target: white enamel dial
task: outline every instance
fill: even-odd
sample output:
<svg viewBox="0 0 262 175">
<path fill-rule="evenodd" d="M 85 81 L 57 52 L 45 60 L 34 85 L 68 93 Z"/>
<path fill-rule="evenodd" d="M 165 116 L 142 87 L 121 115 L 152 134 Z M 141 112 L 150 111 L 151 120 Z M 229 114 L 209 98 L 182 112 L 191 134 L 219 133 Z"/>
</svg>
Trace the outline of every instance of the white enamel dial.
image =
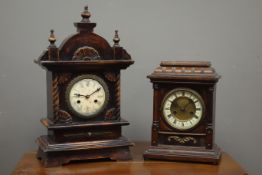
<svg viewBox="0 0 262 175">
<path fill-rule="evenodd" d="M 168 93 L 164 99 L 162 105 L 162 110 L 163 116 L 167 123 L 172 127 L 179 130 L 185 130 L 193 128 L 195 126 L 199 123 L 203 116 L 204 112 L 204 104 L 203 100 L 200 95 L 196 92 L 190 89 L 184 88 L 180 88 L 182 89 L 175 89 Z"/>
<path fill-rule="evenodd" d="M 68 87 L 67 92 L 67 98 L 68 104 L 71 110 L 76 114 L 81 117 L 86 118 L 94 117 L 97 114 L 103 110 L 107 103 L 108 99 L 108 90 L 107 86 L 102 79 L 97 76 L 93 75 L 86 75 L 75 78 Z"/>
</svg>

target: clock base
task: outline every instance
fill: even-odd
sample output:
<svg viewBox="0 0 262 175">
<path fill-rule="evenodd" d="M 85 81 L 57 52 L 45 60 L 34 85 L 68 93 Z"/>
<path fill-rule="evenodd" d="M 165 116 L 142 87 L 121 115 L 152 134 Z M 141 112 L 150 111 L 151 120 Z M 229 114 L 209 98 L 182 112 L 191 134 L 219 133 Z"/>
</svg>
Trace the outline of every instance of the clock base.
<svg viewBox="0 0 262 175">
<path fill-rule="evenodd" d="M 205 163 L 218 164 L 221 157 L 221 152 L 220 148 L 216 145 L 213 146 L 213 149 L 206 149 L 203 147 L 192 147 L 176 146 L 161 145 L 157 146 L 151 146 L 145 151 L 143 156 L 145 160 L 150 159 L 166 160 L 173 161 L 179 161 L 194 162 Z"/>
<path fill-rule="evenodd" d="M 41 136 L 36 140 L 39 146 L 37 154 L 37 158 L 40 159 L 44 167 L 54 167 L 63 165 L 69 163 L 70 161 L 81 160 L 108 159 L 118 161 L 128 160 L 132 159 L 130 152 L 129 147 L 135 145 L 129 141 L 125 137 L 121 137 L 117 139 L 109 140 L 102 140 L 92 141 L 80 142 L 60 143 L 56 143 L 46 136 Z"/>
</svg>

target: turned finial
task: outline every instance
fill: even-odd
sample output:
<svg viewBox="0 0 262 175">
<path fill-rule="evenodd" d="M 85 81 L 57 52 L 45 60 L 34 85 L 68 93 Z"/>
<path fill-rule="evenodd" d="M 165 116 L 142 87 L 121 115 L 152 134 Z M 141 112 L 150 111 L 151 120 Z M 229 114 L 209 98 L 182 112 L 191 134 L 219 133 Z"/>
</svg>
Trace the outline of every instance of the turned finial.
<svg viewBox="0 0 262 175">
<path fill-rule="evenodd" d="M 89 17 L 90 19 L 91 14 L 88 10 L 88 6 L 86 6 L 85 5 L 84 10 L 81 14 L 82 18 L 83 18 L 81 22 L 90 22 Z"/>
<path fill-rule="evenodd" d="M 54 30 L 52 30 L 54 29 L 50 30 L 50 35 L 48 39 L 51 45 L 54 45 L 55 41 L 56 43 L 56 38 L 54 34 Z"/>
<path fill-rule="evenodd" d="M 115 35 L 113 39 L 114 43 L 114 46 L 119 46 L 120 39 L 118 34 L 118 30 L 115 30 Z"/>
</svg>

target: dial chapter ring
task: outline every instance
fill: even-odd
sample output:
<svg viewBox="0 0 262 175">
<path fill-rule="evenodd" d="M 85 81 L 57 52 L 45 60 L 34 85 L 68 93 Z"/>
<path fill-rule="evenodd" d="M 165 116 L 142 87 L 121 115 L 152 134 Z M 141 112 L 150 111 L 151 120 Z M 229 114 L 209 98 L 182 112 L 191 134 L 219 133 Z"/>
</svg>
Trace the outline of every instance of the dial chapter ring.
<svg viewBox="0 0 262 175">
<path fill-rule="evenodd" d="M 189 88 L 175 88 L 167 93 L 162 101 L 161 108 L 161 113 L 162 117 L 164 120 L 171 128 L 183 131 L 189 130 L 196 127 L 204 117 L 205 113 L 205 104 L 203 99 L 199 93 Z M 201 112 L 198 111 L 201 110 Z M 197 113 L 198 115 L 195 114 Z M 190 117 L 188 116 L 191 115 Z"/>
<path fill-rule="evenodd" d="M 110 96 L 109 95 L 109 91 L 108 87 L 106 83 L 103 79 L 96 75 L 92 74 L 82 74 L 84 75 L 80 75 L 71 80 L 68 85 L 67 85 L 65 94 L 66 104 L 68 108 L 73 115 L 84 119 L 88 119 L 93 118 L 97 116 L 103 112 L 108 104 Z M 72 102 L 70 99 L 70 93 L 74 85 L 79 82 L 86 79 L 90 79 L 95 81 L 103 88 L 105 96 L 105 99 L 102 106 L 95 112 L 90 114 L 85 114 L 81 113 L 74 109 L 73 105 L 72 107 Z M 90 95 L 88 94 L 84 94 L 86 95 L 80 95 L 84 98 L 89 98 Z"/>
</svg>

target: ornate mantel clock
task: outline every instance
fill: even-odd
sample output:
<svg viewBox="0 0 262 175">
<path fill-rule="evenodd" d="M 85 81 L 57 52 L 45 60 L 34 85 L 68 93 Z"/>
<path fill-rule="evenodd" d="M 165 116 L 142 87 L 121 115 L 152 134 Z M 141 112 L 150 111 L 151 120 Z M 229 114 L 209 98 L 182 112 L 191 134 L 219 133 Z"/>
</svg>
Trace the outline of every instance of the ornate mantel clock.
<svg viewBox="0 0 262 175">
<path fill-rule="evenodd" d="M 212 163 L 216 164 L 219 161 L 221 154 L 220 150 L 214 142 L 215 116 L 215 90 L 216 84 L 220 77 L 211 66 L 210 62 L 188 61 L 163 61 L 160 66 L 152 74 L 148 76 L 153 84 L 154 92 L 152 135 L 151 146 L 145 151 L 144 156 L 145 159 L 151 159 L 174 160 L 200 162 Z"/>
<path fill-rule="evenodd" d="M 50 44 L 49 48 L 39 57 L 38 64 L 47 70 L 47 95 L 48 117 L 41 120 L 42 124 L 48 129 L 48 136 L 40 136 L 37 140 L 39 147 L 37 157 L 40 158 L 44 165 L 48 167 L 61 165 L 67 163 L 72 160 L 94 159 L 107 158 L 114 160 L 126 160 L 131 158 L 128 146 L 134 145 L 121 135 L 121 126 L 130 124 L 120 116 L 120 70 L 125 69 L 133 63 L 130 56 L 119 44 L 120 39 L 116 30 L 114 40 L 114 45 L 112 48 L 105 39 L 92 32 L 96 24 L 89 21 L 90 14 L 86 6 L 84 11 L 81 15 L 83 19 L 74 25 L 77 29 L 77 33 L 64 40 L 64 41 L 58 49 L 55 44 L 56 39 L 52 30 L 49 38 Z"/>
</svg>

